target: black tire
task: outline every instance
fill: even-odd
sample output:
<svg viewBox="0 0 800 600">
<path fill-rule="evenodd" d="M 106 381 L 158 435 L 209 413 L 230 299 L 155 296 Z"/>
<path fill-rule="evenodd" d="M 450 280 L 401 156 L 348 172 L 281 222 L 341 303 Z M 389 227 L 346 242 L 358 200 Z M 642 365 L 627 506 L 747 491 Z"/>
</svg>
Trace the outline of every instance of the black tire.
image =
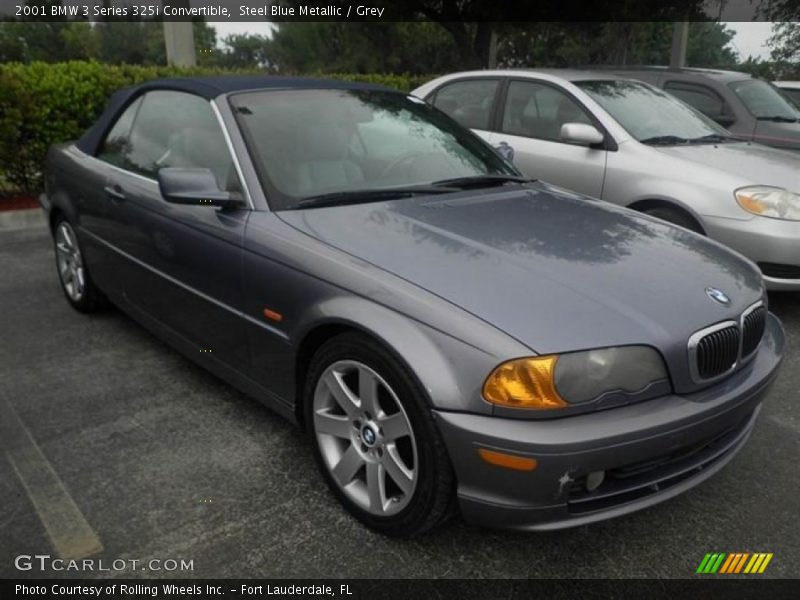
<svg viewBox="0 0 800 600">
<path fill-rule="evenodd" d="M 352 515 L 371 529 L 388 536 L 406 538 L 422 534 L 446 520 L 454 512 L 455 479 L 450 461 L 440 434 L 434 422 L 430 409 L 420 385 L 406 366 L 379 343 L 367 336 L 356 332 L 349 332 L 338 335 L 324 343 L 314 355 L 310 364 L 304 388 L 305 421 L 319 469 L 332 492 Z M 329 367 L 341 361 L 354 361 L 364 364 L 376 373 L 392 388 L 410 424 L 416 444 L 417 476 L 416 485 L 405 506 L 400 512 L 389 516 L 377 516 L 365 510 L 346 495 L 334 479 L 323 457 L 316 431 L 314 415 L 314 394 L 320 379 Z"/>
<path fill-rule="evenodd" d="M 70 305 L 75 309 L 83 313 L 94 313 L 107 307 L 107 299 L 93 283 L 88 267 L 85 263 L 83 251 L 73 226 L 63 214 L 56 218 L 53 229 L 56 268 L 62 291 Z M 60 229 L 65 226 L 70 231 L 80 259 L 83 279 L 83 286 L 79 295 L 71 293 L 61 271 L 61 265 L 59 257 L 60 252 L 58 246 Z"/>
<path fill-rule="evenodd" d="M 693 217 L 682 210 L 668 207 L 656 207 L 643 210 L 644 213 L 654 217 L 685 228 L 699 234 L 704 235 L 704 231 Z"/>
</svg>

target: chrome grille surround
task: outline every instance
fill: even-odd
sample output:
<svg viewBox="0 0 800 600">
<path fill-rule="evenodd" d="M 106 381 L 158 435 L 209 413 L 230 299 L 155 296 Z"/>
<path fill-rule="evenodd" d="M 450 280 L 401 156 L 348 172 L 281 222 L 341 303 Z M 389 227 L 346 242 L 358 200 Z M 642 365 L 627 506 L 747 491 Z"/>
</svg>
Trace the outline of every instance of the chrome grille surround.
<svg viewBox="0 0 800 600">
<path fill-rule="evenodd" d="M 707 384 L 723 378 L 731 373 L 754 357 L 765 329 L 767 312 L 764 302 L 761 299 L 744 310 L 737 321 L 727 320 L 699 330 L 690 336 L 688 343 L 689 368 L 692 379 L 697 383 Z M 736 344 L 735 353 L 729 362 L 718 357 L 710 358 L 703 353 L 713 352 L 732 351 L 731 344 Z M 706 376 L 702 375 L 709 362 L 713 363 L 715 359 L 720 362 L 720 371 Z M 757 342 L 753 344 L 753 326 L 761 330 Z M 745 338 L 748 338 L 748 347 L 744 348 Z M 734 330 L 736 332 L 735 339 L 731 334 Z"/>
</svg>

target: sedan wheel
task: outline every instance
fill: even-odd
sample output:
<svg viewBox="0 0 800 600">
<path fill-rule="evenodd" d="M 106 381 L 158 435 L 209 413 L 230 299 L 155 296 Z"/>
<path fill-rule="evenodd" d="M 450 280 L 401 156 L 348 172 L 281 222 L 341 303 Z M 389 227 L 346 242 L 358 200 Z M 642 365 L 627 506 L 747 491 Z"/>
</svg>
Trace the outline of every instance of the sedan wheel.
<svg viewBox="0 0 800 600">
<path fill-rule="evenodd" d="M 423 532 L 437 525 L 452 513 L 454 478 L 451 465 L 423 390 L 406 365 L 373 339 L 358 333 L 344 333 L 331 339 L 320 347 L 311 361 L 305 391 L 306 422 L 313 441 L 316 459 L 331 490 L 353 515 L 367 525 L 387 535 L 409 537 Z"/>
<path fill-rule="evenodd" d="M 83 257 L 75 230 L 69 222 L 62 216 L 57 220 L 54 230 L 54 239 L 56 258 L 56 264 L 62 289 L 67 299 L 73 307 L 82 312 L 93 312 L 103 306 L 104 297 L 93 283 Z"/>
</svg>

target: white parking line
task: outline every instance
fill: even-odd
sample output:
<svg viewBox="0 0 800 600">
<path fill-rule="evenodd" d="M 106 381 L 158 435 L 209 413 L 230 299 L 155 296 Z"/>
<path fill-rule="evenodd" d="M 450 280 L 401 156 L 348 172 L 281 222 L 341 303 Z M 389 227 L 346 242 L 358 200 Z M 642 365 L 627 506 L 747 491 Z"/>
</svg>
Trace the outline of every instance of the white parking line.
<svg viewBox="0 0 800 600">
<path fill-rule="evenodd" d="M 7 458 L 14 469 L 37 513 L 49 537 L 55 551 L 60 558 L 67 560 L 84 558 L 102 551 L 104 546 L 77 506 L 66 488 L 16 412 L 7 400 L 1 400 L 0 405 L 0 422 L 2 426 L 1 444 Z"/>
</svg>

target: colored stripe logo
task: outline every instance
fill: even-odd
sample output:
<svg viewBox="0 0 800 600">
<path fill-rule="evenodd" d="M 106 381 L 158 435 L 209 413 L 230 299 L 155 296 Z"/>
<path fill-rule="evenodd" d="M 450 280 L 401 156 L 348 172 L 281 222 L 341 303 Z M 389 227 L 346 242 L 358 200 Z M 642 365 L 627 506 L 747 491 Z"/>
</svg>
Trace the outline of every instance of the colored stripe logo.
<svg viewBox="0 0 800 600">
<path fill-rule="evenodd" d="M 696 570 L 696 574 L 760 574 L 765 572 L 767 566 L 773 557 L 773 553 L 753 553 L 742 552 L 738 553 L 707 553 Z"/>
</svg>

